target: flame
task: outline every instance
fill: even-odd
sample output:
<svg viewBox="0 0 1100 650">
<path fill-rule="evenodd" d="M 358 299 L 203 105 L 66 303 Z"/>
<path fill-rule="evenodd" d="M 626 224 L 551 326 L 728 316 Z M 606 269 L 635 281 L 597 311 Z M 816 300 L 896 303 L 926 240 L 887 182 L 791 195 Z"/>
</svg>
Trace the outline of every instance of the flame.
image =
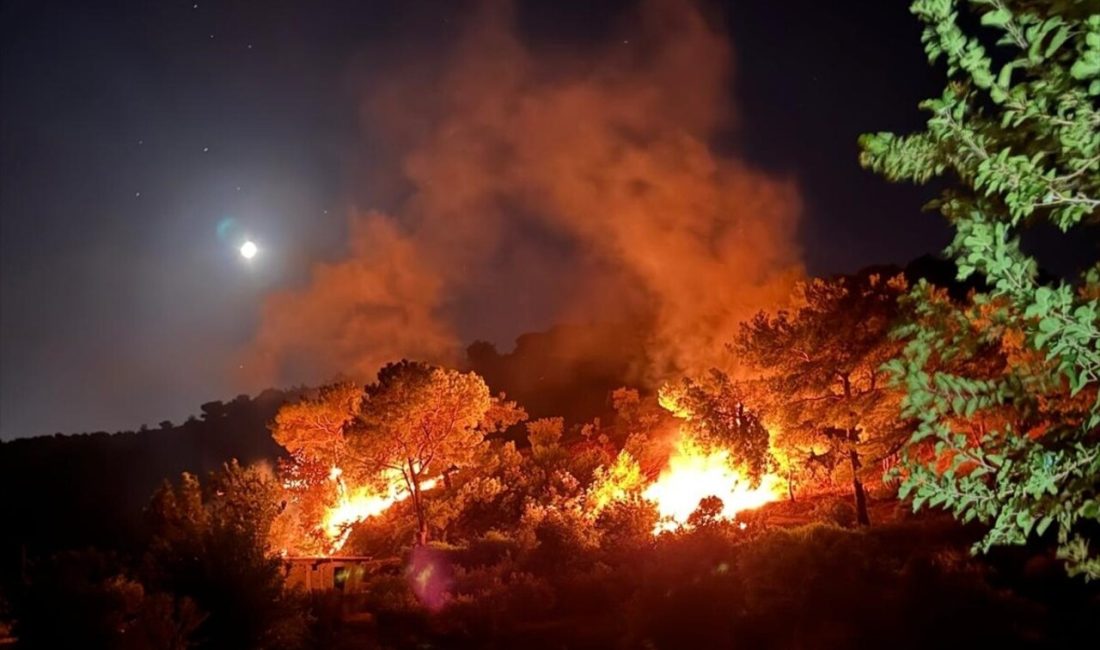
<svg viewBox="0 0 1100 650">
<path fill-rule="evenodd" d="M 588 492 L 588 502 L 591 513 L 594 517 L 612 503 L 626 500 L 629 496 L 638 494 L 644 484 L 645 478 L 638 463 L 630 453 L 623 449 L 610 467 L 602 467 L 597 470 L 592 484 Z"/>
<path fill-rule="evenodd" d="M 688 527 L 688 519 L 704 497 L 717 496 L 724 505 L 718 517 L 723 520 L 733 520 L 739 512 L 756 508 L 781 498 L 781 478 L 767 473 L 756 487 L 736 469 L 728 450 L 720 449 L 709 451 L 685 433 L 677 443 L 666 467 L 656 481 L 643 490 L 643 497 L 656 505 L 661 518 L 653 533 Z"/>
<path fill-rule="evenodd" d="M 338 467 L 332 467 L 328 479 L 336 483 L 338 501 L 327 509 L 322 519 L 321 528 L 329 542 L 329 554 L 337 552 L 344 546 L 354 524 L 380 514 L 396 503 L 406 500 L 410 495 L 401 472 L 394 470 L 387 471 L 384 475 L 384 487 L 375 490 L 369 487 L 348 488 L 342 476 L 344 471 Z M 434 478 L 421 483 L 421 491 L 431 489 L 438 483 Z"/>
</svg>

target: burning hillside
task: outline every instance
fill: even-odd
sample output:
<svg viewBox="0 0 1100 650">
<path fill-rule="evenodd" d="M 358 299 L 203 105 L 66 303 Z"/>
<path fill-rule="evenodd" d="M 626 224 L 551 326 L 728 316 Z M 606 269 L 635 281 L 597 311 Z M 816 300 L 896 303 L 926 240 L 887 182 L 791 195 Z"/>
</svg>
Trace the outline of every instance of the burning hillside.
<svg viewBox="0 0 1100 650">
<path fill-rule="evenodd" d="M 698 515 L 709 521 L 734 521 L 739 513 L 781 498 L 781 481 L 769 473 L 754 481 L 730 448 L 697 438 L 686 424 L 650 419 L 650 431 L 633 435 L 625 448 L 615 450 L 607 431 L 585 430 L 586 441 L 564 444 L 562 419 L 539 420 L 527 423 L 529 449 L 520 453 L 513 444 L 477 442 L 487 432 L 471 418 L 468 443 L 481 448 L 460 466 L 433 462 L 455 442 L 446 438 L 465 434 L 451 426 L 459 404 L 436 392 L 421 392 L 409 402 L 409 377 L 397 380 L 406 415 L 389 414 L 405 421 L 414 440 L 383 445 L 403 454 L 416 450 L 420 459 L 388 455 L 372 471 L 349 472 L 335 464 L 325 474 L 308 469 L 317 460 L 316 443 L 323 438 L 322 450 L 343 450 L 337 453 L 353 465 L 363 436 L 376 435 L 354 424 L 368 417 L 361 412 L 334 416 L 334 407 L 352 405 L 365 411 L 385 402 L 392 387 L 373 385 L 365 398 L 348 400 L 351 385 L 329 389 L 314 400 L 286 407 L 276 432 L 280 440 L 293 441 L 297 455 L 283 469 L 286 506 L 271 542 L 283 555 L 327 555 L 342 552 L 356 526 L 377 518 L 396 529 L 408 526 L 414 518 L 420 520 L 421 543 L 430 531 L 447 532 L 437 519 L 442 516 L 458 521 L 467 516 L 463 511 L 520 501 L 520 518 L 564 511 L 592 526 L 611 509 L 645 503 L 653 510 L 652 534 L 693 528 Z M 463 374 L 406 364 L 400 373 L 435 378 L 433 386 L 458 385 Z M 643 472 L 636 455 L 662 454 L 659 472 L 649 476 Z M 493 408 L 512 411 L 503 421 L 516 423 L 523 415 L 499 399 Z M 504 506 L 490 517 L 507 516 L 512 507 Z M 326 430 L 326 423 L 343 422 L 338 431 Z M 663 441 L 670 424 L 673 440 Z M 512 482 L 532 482 L 520 490 Z M 477 393 L 479 378 L 472 385 Z"/>
</svg>

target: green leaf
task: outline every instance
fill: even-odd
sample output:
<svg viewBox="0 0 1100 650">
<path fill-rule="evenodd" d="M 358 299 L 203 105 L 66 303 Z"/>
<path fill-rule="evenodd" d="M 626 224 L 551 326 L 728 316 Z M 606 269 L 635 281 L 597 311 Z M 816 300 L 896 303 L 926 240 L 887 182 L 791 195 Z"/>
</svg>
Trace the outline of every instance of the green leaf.
<svg viewBox="0 0 1100 650">
<path fill-rule="evenodd" d="M 980 23 L 985 26 L 1003 27 L 1011 21 L 1012 15 L 1006 8 L 998 8 L 981 15 Z"/>
<path fill-rule="evenodd" d="M 1070 32 L 1067 27 L 1061 25 L 1055 33 L 1047 47 L 1044 56 L 1047 58 L 1051 57 L 1066 41 L 1069 37 Z"/>
<path fill-rule="evenodd" d="M 1100 16 L 1083 8 L 1092 2 L 1010 3 L 1000 0 L 915 0 L 912 11 L 926 24 L 921 38 L 931 61 L 943 59 L 948 76 L 943 92 L 920 105 L 930 113 L 925 131 L 910 135 L 879 134 L 866 139 L 860 163 L 892 180 L 925 182 L 934 177 L 955 179 L 926 208 L 941 212 L 955 232 L 947 253 L 956 264 L 959 280 L 979 275 L 986 285 L 966 297 L 934 295 L 925 283 L 918 283 L 905 304 L 906 319 L 893 341 L 906 341 L 901 368 L 890 386 L 903 391 L 904 414 L 918 423 L 909 441 L 912 449 L 964 449 L 986 462 L 966 476 L 957 476 L 957 461 L 948 472 L 938 473 L 920 453 L 901 461 L 917 495 L 913 507 L 942 503 L 959 519 L 987 522 L 987 533 L 974 549 L 986 552 L 995 545 L 1026 543 L 1031 530 L 1047 536 L 1052 526 L 1058 529 L 1057 551 L 1069 570 L 1100 580 L 1100 534 L 1082 521 L 1100 521 L 1094 477 L 1100 474 L 1100 446 L 1095 444 L 1095 431 L 1100 425 L 1100 395 L 1082 398 L 1100 379 L 1100 265 L 1080 282 L 1040 283 L 1038 262 L 1019 244 L 1024 229 L 1037 225 L 1055 226 L 1070 237 L 1089 235 L 1078 228 L 1095 213 L 1100 136 L 1097 127 L 1100 86 Z M 974 7 L 982 25 L 1001 31 L 989 41 L 1026 52 L 995 67 L 972 22 L 958 19 L 962 6 Z M 1006 424 L 973 439 L 979 411 L 988 409 L 999 421 L 1049 428 L 1041 440 L 1033 440 Z M 1011 354 L 1006 336 L 1022 331 L 1039 354 Z M 994 467 L 995 477 L 982 474 Z"/>
<path fill-rule="evenodd" d="M 1086 79 L 1100 75 L 1100 56 L 1088 58 L 1084 57 L 1080 58 L 1071 66 L 1070 73 L 1073 78 L 1080 80 Z"/>
</svg>

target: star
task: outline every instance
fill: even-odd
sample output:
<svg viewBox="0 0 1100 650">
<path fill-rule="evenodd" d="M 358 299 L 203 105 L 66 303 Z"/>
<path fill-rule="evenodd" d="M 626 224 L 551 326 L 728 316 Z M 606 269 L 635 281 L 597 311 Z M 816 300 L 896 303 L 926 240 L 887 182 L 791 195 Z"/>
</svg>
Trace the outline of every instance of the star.
<svg viewBox="0 0 1100 650">
<path fill-rule="evenodd" d="M 204 153 L 209 151 L 209 149 L 208 147 L 204 147 L 203 150 Z"/>
</svg>

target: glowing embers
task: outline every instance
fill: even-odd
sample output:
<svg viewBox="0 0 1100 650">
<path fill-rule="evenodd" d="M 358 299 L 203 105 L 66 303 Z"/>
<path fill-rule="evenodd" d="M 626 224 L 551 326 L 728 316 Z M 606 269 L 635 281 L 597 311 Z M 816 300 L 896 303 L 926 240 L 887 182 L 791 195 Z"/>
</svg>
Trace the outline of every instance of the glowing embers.
<svg viewBox="0 0 1100 650">
<path fill-rule="evenodd" d="M 733 520 L 739 512 L 756 508 L 781 498 L 781 479 L 771 474 L 763 476 L 759 485 L 753 488 L 751 481 L 736 469 L 728 451 L 723 449 L 708 450 L 685 433 L 676 445 L 666 467 L 655 481 L 642 492 L 643 497 L 656 505 L 660 516 L 655 533 L 690 527 L 689 517 L 698 509 L 702 500 L 708 497 L 716 497 L 721 500 L 721 509 L 713 516 L 721 520 Z"/>
</svg>

